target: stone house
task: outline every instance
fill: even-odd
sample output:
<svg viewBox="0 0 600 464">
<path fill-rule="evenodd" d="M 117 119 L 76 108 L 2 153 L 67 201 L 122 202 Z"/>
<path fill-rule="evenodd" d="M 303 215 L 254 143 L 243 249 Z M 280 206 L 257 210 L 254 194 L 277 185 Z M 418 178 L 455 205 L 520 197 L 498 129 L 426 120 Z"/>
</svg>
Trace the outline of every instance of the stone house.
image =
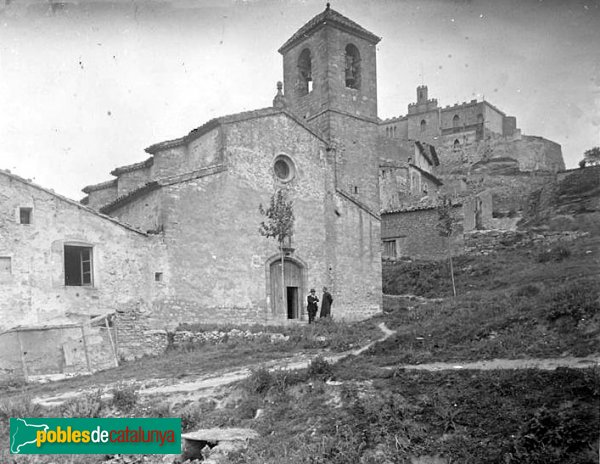
<svg viewBox="0 0 600 464">
<path fill-rule="evenodd" d="M 151 272 L 162 261 L 164 249 L 160 241 L 132 227 L 52 192 L 6 171 L 0 171 L 0 330 L 22 325 L 79 323 L 136 304 L 140 301 L 150 301 L 158 290 L 153 287 Z"/>
<path fill-rule="evenodd" d="M 442 183 L 434 174 L 436 168 L 440 163 L 434 146 L 424 142 L 382 138 L 380 142 L 379 179 L 381 211 L 397 210 L 405 207 L 435 203 L 437 199 L 439 190 Z"/>
</svg>

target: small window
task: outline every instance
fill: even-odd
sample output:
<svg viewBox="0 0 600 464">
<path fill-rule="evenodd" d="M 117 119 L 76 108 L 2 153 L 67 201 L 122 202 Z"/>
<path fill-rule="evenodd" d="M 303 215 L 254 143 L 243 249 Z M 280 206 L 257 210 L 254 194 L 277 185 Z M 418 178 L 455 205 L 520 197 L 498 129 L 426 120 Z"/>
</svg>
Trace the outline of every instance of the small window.
<svg viewBox="0 0 600 464">
<path fill-rule="evenodd" d="M 420 123 L 420 129 L 421 133 L 424 133 L 426 130 L 427 123 L 423 118 Z"/>
<path fill-rule="evenodd" d="M 397 240 L 394 239 L 390 240 L 383 240 L 383 257 L 386 258 L 396 258 L 397 256 L 396 241 Z"/>
<path fill-rule="evenodd" d="M 92 247 L 76 246 L 69 246 L 65 245 L 64 250 L 65 280 L 65 286 L 93 286 L 92 260 Z"/>
<path fill-rule="evenodd" d="M 11 275 L 12 271 L 11 257 L 0 257 L 0 276 L 7 276 Z"/>
<path fill-rule="evenodd" d="M 282 182 L 288 182 L 292 180 L 295 176 L 295 166 L 291 158 L 286 155 L 280 155 L 276 157 L 273 166 L 273 171 L 276 177 Z"/>
<path fill-rule="evenodd" d="M 457 139 L 456 138 L 453 144 L 453 151 L 459 151 L 460 149 L 460 141 Z"/>
<path fill-rule="evenodd" d="M 19 209 L 19 216 L 20 224 L 31 224 L 32 208 L 28 207 L 22 207 L 20 208 Z"/>
<path fill-rule="evenodd" d="M 155 281 L 157 282 L 159 282 L 163 281 L 163 273 L 161 272 L 155 272 Z"/>
<path fill-rule="evenodd" d="M 345 83 L 346 87 L 354 89 L 360 89 L 361 79 L 361 65 L 360 54 L 358 48 L 352 44 L 348 44 L 345 49 Z"/>
<path fill-rule="evenodd" d="M 453 128 L 456 132 L 460 127 L 460 118 L 458 115 L 454 115 L 452 122 L 453 126 Z"/>
<path fill-rule="evenodd" d="M 359 189 L 358 186 L 354 186 L 354 189 L 353 187 L 354 194 L 358 194 L 359 193 Z"/>
</svg>

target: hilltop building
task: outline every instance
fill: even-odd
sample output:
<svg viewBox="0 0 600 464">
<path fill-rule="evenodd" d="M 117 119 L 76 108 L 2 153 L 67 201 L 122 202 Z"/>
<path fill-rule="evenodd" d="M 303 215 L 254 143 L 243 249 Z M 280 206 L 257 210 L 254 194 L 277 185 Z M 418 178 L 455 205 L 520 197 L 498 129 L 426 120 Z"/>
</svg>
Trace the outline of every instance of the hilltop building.
<svg viewBox="0 0 600 464">
<path fill-rule="evenodd" d="M 441 165 L 436 174 L 442 174 L 483 161 L 502 158 L 505 164 L 509 161 L 514 169 L 526 172 L 539 171 L 556 172 L 565 168 L 560 145 L 543 137 L 524 135 L 517 126 L 516 117 L 508 115 L 487 101 L 473 100 L 443 107 L 439 106 L 437 98 L 429 98 L 428 87 L 423 84 L 416 89 L 417 101 L 408 105 L 408 110 L 406 115 L 383 120 L 380 125 L 380 134 L 388 139 L 417 140 L 434 145 L 440 154 Z"/>
</svg>

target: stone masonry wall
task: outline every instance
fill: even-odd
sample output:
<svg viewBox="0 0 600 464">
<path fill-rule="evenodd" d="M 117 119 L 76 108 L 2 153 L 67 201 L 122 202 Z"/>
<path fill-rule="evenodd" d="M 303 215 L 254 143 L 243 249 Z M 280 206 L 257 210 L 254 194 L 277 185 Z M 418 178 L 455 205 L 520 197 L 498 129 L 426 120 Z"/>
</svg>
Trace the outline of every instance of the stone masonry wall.
<svg viewBox="0 0 600 464">
<path fill-rule="evenodd" d="M 439 236 L 436 227 L 438 220 L 438 214 L 435 208 L 405 212 L 387 213 L 382 214 L 382 230 L 381 235 L 382 239 L 397 239 L 397 250 L 398 256 L 424 260 L 443 259 L 447 258 L 447 244 L 445 239 Z M 456 255 L 461 254 L 463 245 L 462 236 L 462 226 L 460 222 L 451 243 L 452 253 Z M 458 219 L 462 219 L 460 208 L 456 207 L 453 212 Z"/>
<path fill-rule="evenodd" d="M 152 170 L 149 166 L 148 168 L 137 169 L 133 170 L 123 173 L 118 176 L 118 197 L 122 196 L 144 185 L 151 180 L 151 174 Z"/>
<path fill-rule="evenodd" d="M 586 235 L 586 232 L 572 231 L 547 231 L 540 233 L 525 231 L 497 230 L 486 230 L 484 231 L 475 231 L 464 234 L 465 248 L 465 252 L 471 254 L 488 254 L 499 250 L 506 249 L 524 247 L 554 245 L 561 242 L 567 242 L 572 241 Z"/>
<path fill-rule="evenodd" d="M 116 181 L 115 184 L 102 189 L 94 190 L 89 193 L 89 197 L 88 206 L 96 210 L 112 201 L 118 197 Z"/>
<path fill-rule="evenodd" d="M 153 283 L 152 264 L 161 260 L 161 245 L 153 239 L 100 216 L 75 202 L 70 201 L 11 176 L 0 173 L 0 257 L 10 264 L 0 279 L 0 330 L 20 325 L 68 323 L 88 319 L 92 316 L 114 312 L 122 305 L 134 300 L 146 300 Z M 93 286 L 66 286 L 64 272 L 64 244 L 92 247 Z M 19 207 L 31 207 L 31 224 L 19 224 Z"/>
</svg>

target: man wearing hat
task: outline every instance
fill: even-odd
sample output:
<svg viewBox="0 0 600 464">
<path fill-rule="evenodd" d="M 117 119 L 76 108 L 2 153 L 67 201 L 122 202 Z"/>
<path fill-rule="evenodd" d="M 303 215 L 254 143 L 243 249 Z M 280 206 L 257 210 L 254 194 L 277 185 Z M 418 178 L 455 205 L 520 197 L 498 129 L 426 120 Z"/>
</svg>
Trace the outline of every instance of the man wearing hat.
<svg viewBox="0 0 600 464">
<path fill-rule="evenodd" d="M 318 311 L 318 305 L 316 304 L 320 301 L 316 295 L 316 292 L 314 288 L 310 290 L 310 293 L 307 298 L 307 310 L 309 318 L 309 324 L 313 322 Z"/>
</svg>

